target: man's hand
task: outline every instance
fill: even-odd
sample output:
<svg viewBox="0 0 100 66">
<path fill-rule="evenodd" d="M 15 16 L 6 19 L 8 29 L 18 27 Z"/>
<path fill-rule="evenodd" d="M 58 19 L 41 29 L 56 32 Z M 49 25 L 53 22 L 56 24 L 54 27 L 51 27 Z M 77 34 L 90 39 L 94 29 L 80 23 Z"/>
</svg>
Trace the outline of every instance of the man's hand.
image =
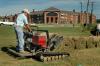
<svg viewBox="0 0 100 66">
<path fill-rule="evenodd" d="M 32 30 L 27 30 L 30 32 L 32 32 Z"/>
<path fill-rule="evenodd" d="M 31 32 L 32 32 L 32 31 L 29 25 L 27 23 L 25 26 L 28 31 Z"/>
</svg>

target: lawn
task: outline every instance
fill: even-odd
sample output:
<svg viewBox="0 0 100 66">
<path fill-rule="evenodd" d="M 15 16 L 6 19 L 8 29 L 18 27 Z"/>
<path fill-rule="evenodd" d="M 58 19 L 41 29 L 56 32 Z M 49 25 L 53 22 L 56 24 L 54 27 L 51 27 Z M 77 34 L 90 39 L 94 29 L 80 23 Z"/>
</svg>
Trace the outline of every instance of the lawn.
<svg viewBox="0 0 100 66">
<path fill-rule="evenodd" d="M 36 60 L 31 58 L 27 59 L 22 59 L 20 60 L 11 56 L 10 56 L 4 52 L 2 51 L 0 51 L 0 66 L 34 66 L 32 65 L 37 66 L 100 66 L 100 48 L 90 48 L 92 49 L 87 49 L 75 50 L 71 50 L 70 54 L 72 55 L 68 58 L 61 60 L 50 62 L 43 62 L 45 63 L 37 61 Z M 67 25 L 61 26 L 56 25 L 50 26 L 52 25 L 48 26 L 39 25 L 40 27 L 40 29 L 46 29 L 50 31 L 48 32 L 58 33 L 64 36 L 64 37 L 71 36 L 76 36 L 74 37 L 79 36 L 81 37 L 86 36 L 92 35 L 89 33 L 89 31 L 82 32 L 82 27 L 78 26 L 77 28 L 77 26 L 73 28 L 72 26 L 65 26 Z M 12 45 L 15 46 L 16 44 L 16 39 L 14 30 L 12 26 L 0 26 L 0 48 L 5 47 Z M 67 48 L 65 47 L 64 47 L 65 49 Z"/>
<path fill-rule="evenodd" d="M 40 29 L 45 29 L 50 31 L 48 32 L 53 32 L 58 33 L 64 36 L 87 36 L 91 35 L 89 31 L 82 32 L 83 29 L 81 25 L 75 25 L 73 28 L 73 26 L 69 24 L 70 25 L 51 25 L 43 26 L 39 25 L 40 27 Z"/>
</svg>

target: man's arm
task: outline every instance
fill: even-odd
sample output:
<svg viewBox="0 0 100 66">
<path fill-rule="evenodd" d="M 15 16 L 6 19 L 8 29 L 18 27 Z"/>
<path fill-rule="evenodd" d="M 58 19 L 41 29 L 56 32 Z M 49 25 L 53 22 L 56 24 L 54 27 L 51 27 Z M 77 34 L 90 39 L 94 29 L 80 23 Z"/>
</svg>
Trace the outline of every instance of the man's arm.
<svg viewBox="0 0 100 66">
<path fill-rule="evenodd" d="M 30 33 L 32 31 L 28 23 L 27 25 L 26 23 L 25 27 Z"/>
<path fill-rule="evenodd" d="M 25 28 L 26 29 L 30 32 L 32 31 L 28 23 L 28 20 L 26 15 L 23 20 Z"/>
</svg>

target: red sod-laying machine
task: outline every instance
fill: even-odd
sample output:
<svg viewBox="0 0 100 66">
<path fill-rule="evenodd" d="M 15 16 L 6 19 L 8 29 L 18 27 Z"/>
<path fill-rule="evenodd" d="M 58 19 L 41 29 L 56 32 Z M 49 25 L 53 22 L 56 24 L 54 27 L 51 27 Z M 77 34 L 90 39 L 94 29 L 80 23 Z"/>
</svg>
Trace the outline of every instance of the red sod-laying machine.
<svg viewBox="0 0 100 66">
<path fill-rule="evenodd" d="M 42 61 L 56 60 L 59 59 L 64 58 L 69 56 L 69 53 L 63 52 L 56 52 L 53 50 L 57 49 L 58 45 L 59 47 L 60 45 L 63 40 L 63 36 L 58 36 L 60 35 L 54 34 L 50 35 L 48 31 L 49 30 L 39 30 L 37 26 L 36 29 L 33 29 L 32 32 L 29 32 L 25 31 L 24 34 L 25 46 L 24 46 L 26 53 L 25 54 L 23 53 L 19 53 L 15 50 L 11 48 L 8 48 L 8 52 L 10 52 L 10 53 L 19 57 L 34 57 L 39 60 Z"/>
</svg>

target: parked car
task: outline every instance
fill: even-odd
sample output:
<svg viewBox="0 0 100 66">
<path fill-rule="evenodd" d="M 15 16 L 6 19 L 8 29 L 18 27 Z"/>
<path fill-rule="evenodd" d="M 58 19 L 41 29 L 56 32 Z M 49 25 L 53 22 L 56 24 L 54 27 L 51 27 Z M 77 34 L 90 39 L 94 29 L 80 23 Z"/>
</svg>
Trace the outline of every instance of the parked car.
<svg viewBox="0 0 100 66">
<path fill-rule="evenodd" d="M 14 22 L 1 22 L 0 20 L 0 25 L 14 25 Z"/>
</svg>

